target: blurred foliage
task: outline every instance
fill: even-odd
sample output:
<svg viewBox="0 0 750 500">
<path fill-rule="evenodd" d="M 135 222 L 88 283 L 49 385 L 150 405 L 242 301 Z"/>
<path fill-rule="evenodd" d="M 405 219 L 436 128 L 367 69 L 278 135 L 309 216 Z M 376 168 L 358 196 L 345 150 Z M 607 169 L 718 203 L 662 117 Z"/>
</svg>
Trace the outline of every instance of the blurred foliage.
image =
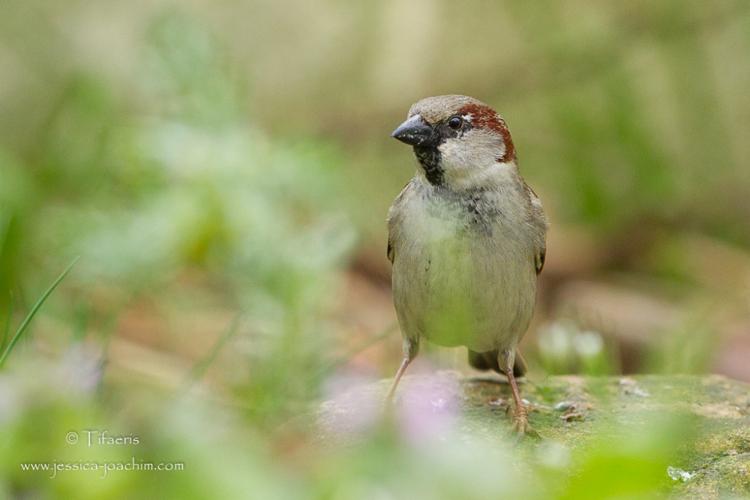
<svg viewBox="0 0 750 500">
<path fill-rule="evenodd" d="M 297 419 L 322 395 L 343 364 L 380 337 L 356 338 L 342 323 L 366 310 L 379 317 L 376 301 L 345 287 L 354 271 L 376 275 L 385 268 L 383 220 L 389 203 L 413 171 L 407 152 L 387 136 L 411 103 L 426 95 L 464 92 L 494 105 L 511 124 L 524 175 L 543 198 L 555 230 L 580 227 L 606 257 L 581 268 L 590 255 L 562 249 L 580 233 L 565 233 L 549 251 L 550 295 L 571 280 L 597 279 L 673 301 L 684 315 L 655 329 L 660 341 L 648 343 L 649 369 L 669 373 L 706 371 L 723 331 L 747 314 L 750 172 L 746 167 L 750 113 L 750 7 L 741 0 L 713 4 L 696 0 L 618 3 L 387 1 L 377 3 L 192 1 L 178 7 L 171 2 L 31 2 L 4 3 L 0 27 L 0 324 L 17 326 L 57 273 L 78 254 L 81 261 L 44 307 L 0 374 L 0 422 L 8 438 L 0 442 L 0 496 L 37 498 L 182 497 L 330 498 L 424 496 L 459 498 L 507 495 L 526 498 L 656 496 L 666 488 L 665 468 L 686 424 L 622 431 L 622 441 L 598 441 L 562 460 L 552 445 L 514 469 L 514 451 L 502 443 L 444 443 L 422 450 L 402 443 L 386 424 L 357 448 L 320 450 Z M 597 375 L 619 371 L 617 344 L 598 330 L 566 317 L 543 323 L 533 365 L 548 373 L 576 371 Z M 80 471 L 50 481 L 18 469 L 20 460 L 128 460 L 136 450 L 139 460 L 183 460 L 191 470 L 181 474 L 119 474 L 105 480 Z M 66 431 L 92 427 L 142 436 L 142 447 L 87 450 L 64 444 Z M 349 293 L 365 305 L 354 311 L 340 310 Z M 557 313 L 552 299 L 539 314 Z"/>
<path fill-rule="evenodd" d="M 604 375 L 616 372 L 617 362 L 613 354 L 617 347 L 611 346 L 606 349 L 605 342 L 600 333 L 593 331 L 580 331 L 575 324 L 576 323 L 555 323 L 548 325 L 539 332 L 538 347 L 538 356 L 540 363 L 546 372 L 552 374 L 579 373 L 591 375 Z"/>
</svg>

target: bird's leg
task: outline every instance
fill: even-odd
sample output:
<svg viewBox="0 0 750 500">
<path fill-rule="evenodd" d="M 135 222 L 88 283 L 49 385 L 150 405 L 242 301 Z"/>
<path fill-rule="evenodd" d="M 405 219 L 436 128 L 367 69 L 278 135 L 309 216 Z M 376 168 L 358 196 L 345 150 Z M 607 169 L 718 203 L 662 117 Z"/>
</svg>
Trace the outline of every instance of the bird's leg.
<svg viewBox="0 0 750 500">
<path fill-rule="evenodd" d="M 402 376 L 406 370 L 411 361 L 412 360 L 405 356 L 402 361 L 397 371 L 390 389 L 387 395 L 386 402 L 391 403 L 392 402 L 396 389 Z"/>
<path fill-rule="evenodd" d="M 528 421 L 528 415 L 527 410 L 522 400 L 515 376 L 513 372 L 515 357 L 515 350 L 511 349 L 507 349 L 499 352 L 498 359 L 499 365 L 504 369 L 510 385 L 514 403 L 513 413 L 512 417 L 513 421 L 513 429 L 518 433 L 522 435 L 526 434 L 538 437 L 538 434 L 533 430 Z"/>
<path fill-rule="evenodd" d="M 387 396 L 386 401 L 389 405 L 392 402 L 396 389 L 402 377 L 410 363 L 417 355 L 419 343 L 417 341 L 405 338 L 403 344 L 403 350 L 404 356 L 395 376 L 392 384 Z"/>
</svg>

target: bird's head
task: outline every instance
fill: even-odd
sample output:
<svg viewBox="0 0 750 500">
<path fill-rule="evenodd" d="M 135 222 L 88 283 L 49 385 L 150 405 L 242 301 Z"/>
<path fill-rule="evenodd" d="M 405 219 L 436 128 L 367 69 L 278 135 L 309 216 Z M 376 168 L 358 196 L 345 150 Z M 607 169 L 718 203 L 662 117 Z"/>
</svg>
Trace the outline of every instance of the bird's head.
<svg viewBox="0 0 750 500">
<path fill-rule="evenodd" d="M 422 99 L 410 108 L 407 119 L 393 131 L 392 137 L 412 146 L 426 178 L 431 184 L 456 189 L 466 189 L 484 186 L 491 178 L 505 167 L 515 166 L 515 149 L 506 123 L 491 107 L 476 99 L 460 95 L 446 95 Z"/>
</svg>

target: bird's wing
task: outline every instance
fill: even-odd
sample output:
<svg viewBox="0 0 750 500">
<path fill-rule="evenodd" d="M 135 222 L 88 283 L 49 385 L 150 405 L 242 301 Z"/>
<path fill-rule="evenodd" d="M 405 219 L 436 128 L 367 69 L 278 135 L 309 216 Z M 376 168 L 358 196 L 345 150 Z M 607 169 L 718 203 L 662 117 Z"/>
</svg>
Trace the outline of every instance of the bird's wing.
<svg viewBox="0 0 750 500">
<path fill-rule="evenodd" d="M 548 225 L 541 201 L 531 187 L 524 181 L 524 188 L 530 203 L 530 223 L 535 232 L 534 251 L 534 255 L 536 274 L 540 274 L 544 266 L 546 255 L 546 234 Z"/>
<path fill-rule="evenodd" d="M 387 219 L 388 229 L 387 257 L 390 262 L 393 263 L 395 258 L 395 243 L 400 236 L 401 220 L 403 216 L 402 209 L 402 205 L 413 189 L 413 185 L 411 181 L 406 184 L 394 201 L 389 210 Z"/>
</svg>

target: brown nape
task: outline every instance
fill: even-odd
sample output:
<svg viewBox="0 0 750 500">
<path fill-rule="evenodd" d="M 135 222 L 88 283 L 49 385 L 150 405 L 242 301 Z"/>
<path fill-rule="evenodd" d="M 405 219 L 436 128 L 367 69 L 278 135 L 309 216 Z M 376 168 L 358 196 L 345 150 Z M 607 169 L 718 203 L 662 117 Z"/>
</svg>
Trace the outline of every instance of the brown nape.
<svg viewBox="0 0 750 500">
<path fill-rule="evenodd" d="M 498 162 L 506 162 L 516 160 L 515 148 L 508 128 L 504 120 L 490 107 L 478 104 L 469 104 L 464 106 L 460 109 L 458 114 L 463 115 L 468 114 L 472 114 L 472 125 L 475 127 L 492 129 L 503 137 L 505 148 L 505 152 L 502 157 L 498 158 Z"/>
</svg>

